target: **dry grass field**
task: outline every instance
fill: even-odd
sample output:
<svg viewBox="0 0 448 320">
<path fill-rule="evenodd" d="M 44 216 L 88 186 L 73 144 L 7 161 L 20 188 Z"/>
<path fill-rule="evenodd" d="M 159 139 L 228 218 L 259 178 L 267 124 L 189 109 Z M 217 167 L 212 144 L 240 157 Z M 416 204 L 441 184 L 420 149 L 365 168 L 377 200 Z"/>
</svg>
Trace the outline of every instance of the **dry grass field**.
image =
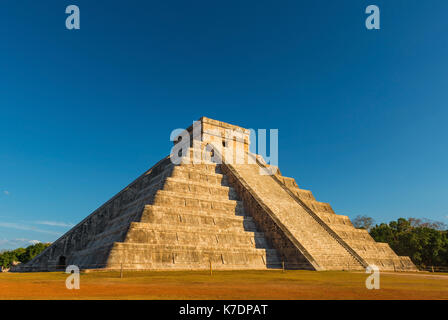
<svg viewBox="0 0 448 320">
<path fill-rule="evenodd" d="M 363 273 L 345 272 L 286 271 L 285 273 L 277 271 L 215 271 L 211 277 L 206 271 L 166 272 L 126 272 L 121 280 L 119 272 L 104 272 L 82 273 L 80 277 L 80 290 L 68 290 L 65 286 L 65 280 L 68 275 L 62 272 L 44 273 L 0 273 L 0 299 L 146 299 L 338 299 L 448 299 L 448 274 L 417 273 L 419 274 L 381 273 L 380 290 L 368 290 L 365 286 L 365 281 L 368 275 Z"/>
</svg>

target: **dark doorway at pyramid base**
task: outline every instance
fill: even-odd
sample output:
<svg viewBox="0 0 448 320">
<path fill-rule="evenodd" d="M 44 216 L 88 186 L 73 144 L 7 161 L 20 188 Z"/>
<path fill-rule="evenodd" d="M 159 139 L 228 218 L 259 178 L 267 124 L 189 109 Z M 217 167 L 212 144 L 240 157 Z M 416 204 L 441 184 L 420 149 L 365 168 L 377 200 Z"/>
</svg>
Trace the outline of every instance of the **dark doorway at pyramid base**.
<svg viewBox="0 0 448 320">
<path fill-rule="evenodd" d="M 60 256 L 58 260 L 57 269 L 60 270 L 65 270 L 66 268 L 66 257 L 64 256 Z"/>
</svg>

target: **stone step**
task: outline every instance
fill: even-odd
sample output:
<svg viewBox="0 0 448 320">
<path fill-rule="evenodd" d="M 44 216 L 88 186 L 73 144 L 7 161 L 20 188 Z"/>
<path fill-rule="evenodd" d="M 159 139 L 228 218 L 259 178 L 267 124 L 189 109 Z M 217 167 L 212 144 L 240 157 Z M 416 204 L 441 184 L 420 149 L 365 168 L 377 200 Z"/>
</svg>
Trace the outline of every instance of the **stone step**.
<svg viewBox="0 0 448 320">
<path fill-rule="evenodd" d="M 314 200 L 308 200 L 302 199 L 302 200 L 309 208 L 315 212 L 326 212 L 334 214 L 334 212 L 330 204 Z"/>
<path fill-rule="evenodd" d="M 225 230 L 221 230 L 217 227 L 203 230 L 200 226 L 168 225 L 136 222 L 132 222 L 130 226 L 120 226 L 108 229 L 104 232 L 93 236 L 89 241 L 88 249 L 104 245 L 111 242 L 134 241 L 145 241 L 154 238 L 156 243 L 158 241 L 164 242 L 169 240 L 174 241 L 187 241 L 193 244 L 198 234 L 200 235 L 199 239 L 210 241 L 214 244 L 224 245 L 229 242 L 231 246 L 234 241 L 239 241 L 241 246 L 255 247 L 265 248 L 269 247 L 264 237 L 264 234 L 260 232 L 246 231 L 241 227 L 237 228 L 229 228 Z M 152 233 L 144 232 L 149 229 Z"/>
<path fill-rule="evenodd" d="M 372 237 L 369 238 L 371 239 L 350 239 L 345 241 L 351 246 L 355 246 L 370 245 L 375 245 L 376 243 Z"/>
<path fill-rule="evenodd" d="M 357 261 L 352 261 L 348 262 L 343 260 L 344 259 L 333 259 L 329 258 L 328 260 L 321 260 L 325 262 L 320 265 L 323 266 L 324 270 L 364 270 L 363 266 L 356 262 Z"/>
<path fill-rule="evenodd" d="M 347 226 L 337 225 L 333 225 L 332 228 L 344 241 L 361 240 L 365 240 L 369 241 L 373 239 L 372 238 L 368 232 L 368 231 L 363 229 L 349 228 L 345 227 Z"/>
<path fill-rule="evenodd" d="M 401 271 L 415 271 L 415 272 L 419 271 L 410 258 L 411 257 L 405 256 L 399 256 L 401 265 L 399 269 L 396 270 Z"/>
<path fill-rule="evenodd" d="M 402 257 L 397 256 L 393 257 L 388 257 L 384 258 L 384 257 L 379 258 L 371 257 L 367 257 L 366 259 L 370 266 L 371 265 L 376 265 L 380 270 L 385 271 L 418 271 L 418 269 L 414 266 L 412 262 L 409 263 L 409 262 L 401 258 L 404 258 Z"/>
<path fill-rule="evenodd" d="M 223 230 L 218 227 L 205 229 L 201 226 L 167 225 L 162 224 L 140 223 L 133 222 L 130 227 L 126 237 L 125 242 L 133 243 L 172 244 L 193 244 L 197 246 L 236 247 L 247 247 L 268 248 L 269 244 L 267 243 L 263 233 L 259 232 L 249 232 L 240 227 L 238 228 L 230 228 Z"/>
<path fill-rule="evenodd" d="M 312 225 L 306 225 L 303 229 L 296 233 L 297 235 L 296 237 L 300 242 L 303 246 L 310 246 L 310 250 L 313 250 L 317 252 L 322 251 L 332 250 L 334 252 L 346 252 L 346 249 L 337 242 L 329 233 L 322 234 L 322 237 L 318 238 L 315 237 L 317 227 Z"/>
<path fill-rule="evenodd" d="M 294 179 L 287 177 L 278 175 L 277 178 L 295 195 L 301 200 L 311 209 L 315 212 L 319 211 L 324 212 L 334 213 L 334 212 L 330 204 L 328 203 L 317 201 L 310 190 L 300 189 L 297 185 Z"/>
<path fill-rule="evenodd" d="M 294 178 L 290 177 L 283 176 L 279 174 L 277 174 L 277 178 L 290 189 L 293 190 L 299 189 L 297 184 Z"/>
<path fill-rule="evenodd" d="M 309 253 L 317 252 L 315 253 L 326 252 L 343 253 L 347 251 L 341 246 L 340 245 L 329 242 L 322 243 L 317 239 L 312 239 L 300 238 L 299 240 L 301 241 L 302 245 L 306 246 L 310 246 Z"/>
<path fill-rule="evenodd" d="M 169 214 L 197 214 L 207 216 L 212 216 L 235 217 L 249 217 L 245 212 L 243 207 L 238 207 L 238 210 L 232 209 L 211 209 L 203 208 L 183 207 L 179 207 L 159 205 L 146 205 L 143 213 L 142 218 L 143 219 L 145 215 L 154 212 L 163 212 Z"/>
<path fill-rule="evenodd" d="M 122 269 L 128 271 L 182 271 L 189 270 L 193 271 L 206 270 L 203 272 L 208 272 L 210 265 L 209 261 L 202 260 L 198 261 L 191 261 L 183 259 L 185 261 L 178 261 L 183 257 L 181 256 L 176 258 L 176 263 L 158 262 L 125 263 L 121 264 L 117 262 L 108 264 L 100 268 L 100 270 L 115 271 L 119 271 Z M 283 268 L 280 261 L 265 263 L 266 258 L 262 257 L 254 258 L 247 263 L 243 264 L 234 264 L 218 262 L 212 262 L 212 270 L 229 271 L 254 270 L 274 270 Z M 95 272 L 97 268 L 80 268 L 87 272 Z M 307 265 L 296 269 L 306 269 Z"/>
<path fill-rule="evenodd" d="M 335 261 L 342 264 L 359 264 L 358 260 L 351 256 L 348 257 L 345 252 L 332 252 L 330 248 L 328 251 L 322 250 L 324 251 L 309 250 L 309 253 L 313 256 L 316 261 L 325 266 L 326 265 L 331 264 Z"/>
<path fill-rule="evenodd" d="M 332 265 L 327 265 L 324 270 L 327 271 L 349 270 L 352 271 L 362 271 L 366 270 L 359 264 L 355 265 L 339 264 L 334 264 Z"/>
<path fill-rule="evenodd" d="M 212 197 L 219 199 L 237 200 L 237 196 L 233 188 L 228 187 L 219 185 L 206 183 L 180 179 L 178 178 L 170 178 L 172 177 L 166 179 L 163 190 L 182 193 L 186 193 L 197 196 Z"/>
<path fill-rule="evenodd" d="M 160 230 L 179 231 L 188 231 L 193 233 L 206 232 L 210 232 L 215 234 L 220 233 L 237 232 L 243 234 L 255 234 L 258 236 L 264 236 L 264 233 L 259 231 L 250 231 L 244 230 L 242 224 L 233 228 L 231 227 L 224 229 L 217 225 L 213 226 L 207 226 L 197 225 L 199 224 L 191 225 L 180 223 L 172 224 L 174 223 L 157 223 L 135 222 L 131 222 L 130 227 L 143 228 L 147 228 Z"/>
<path fill-rule="evenodd" d="M 193 181 L 215 185 L 229 186 L 227 179 L 224 175 L 218 173 L 214 173 L 196 170 L 192 170 L 187 167 L 183 165 L 179 165 L 174 167 L 170 177 L 186 180 Z"/>
<path fill-rule="evenodd" d="M 246 231 L 257 231 L 256 225 L 251 217 L 244 214 L 244 210 L 240 209 L 236 214 L 234 210 L 227 210 L 205 209 L 197 210 L 194 208 L 187 208 L 167 207 L 150 205 L 146 205 L 142 215 L 138 215 L 133 212 L 110 220 L 102 232 L 97 233 L 89 239 L 89 246 L 96 246 L 98 242 L 117 241 L 122 238 L 124 234 L 127 230 L 131 222 L 161 223 L 166 224 L 178 223 L 184 225 L 199 225 L 203 224 L 208 228 L 240 228 Z"/>
<path fill-rule="evenodd" d="M 126 243 L 115 243 L 108 262 L 108 266 L 119 265 L 125 260 L 124 268 L 129 268 L 141 264 L 142 268 L 159 268 L 164 269 L 179 266 L 181 269 L 188 265 L 192 269 L 197 268 L 197 265 L 203 265 L 208 268 L 211 260 L 213 268 L 217 269 L 221 267 L 236 268 L 240 268 L 243 266 L 265 268 L 281 266 L 281 262 L 275 250 L 271 249 L 243 248 L 224 248 L 204 247 L 198 248 L 191 245 L 160 245 L 148 244 Z"/>
<path fill-rule="evenodd" d="M 125 204 L 121 203 L 120 206 L 120 210 L 116 210 L 113 214 L 110 215 L 111 219 L 120 219 L 122 216 L 130 214 L 135 214 L 137 209 L 144 206 L 144 204 L 152 203 L 155 193 L 163 187 L 163 184 L 166 178 L 167 173 L 164 170 L 164 174 L 160 174 L 153 179 L 151 184 L 144 188 L 136 192 L 135 199 Z"/>
<path fill-rule="evenodd" d="M 212 197 L 196 196 L 186 193 L 173 192 L 164 190 L 159 190 L 155 195 L 153 204 L 162 206 L 171 207 L 185 207 L 203 209 L 233 210 L 236 211 L 243 209 L 243 205 L 242 201 L 219 199 L 215 199 Z"/>
<path fill-rule="evenodd" d="M 214 174 L 222 174 L 221 170 L 220 165 L 212 163 L 210 164 L 203 164 L 205 163 L 196 164 L 192 163 L 188 164 L 181 163 L 183 164 L 178 165 L 182 167 L 182 169 L 187 169 L 187 170 L 196 172 Z"/>
<path fill-rule="evenodd" d="M 352 266 L 362 267 L 358 261 L 351 253 L 347 252 L 345 248 L 339 245 L 338 243 L 329 241 L 319 241 L 322 239 L 317 239 L 313 237 L 313 233 L 309 231 L 309 235 L 298 238 L 299 242 L 306 248 L 308 252 L 315 260 L 320 266 L 326 269 L 331 270 L 336 270 L 338 265 L 345 266 Z"/>
<path fill-rule="evenodd" d="M 162 207 L 156 207 L 152 206 L 145 210 L 139 222 L 166 224 L 200 225 L 207 227 L 217 227 L 224 229 L 237 227 L 242 228 L 247 231 L 258 231 L 252 217 L 246 216 L 240 216 L 216 213 L 211 214 L 192 211 L 182 213 L 177 210 L 173 210 L 168 212 L 159 209 Z"/>
<path fill-rule="evenodd" d="M 332 229 L 339 231 L 345 231 L 352 232 L 363 233 L 358 230 L 363 230 L 367 232 L 366 230 L 362 229 L 358 229 L 353 226 L 354 225 L 342 224 L 334 224 L 333 226 L 332 224 Z"/>
<path fill-rule="evenodd" d="M 348 216 L 340 215 L 328 212 L 324 212 L 320 211 L 315 213 L 325 222 L 332 226 L 336 224 L 351 226 L 353 229 L 353 226 Z"/>
<path fill-rule="evenodd" d="M 216 252 L 218 248 L 220 252 L 232 253 L 236 253 L 245 252 L 250 253 L 267 255 L 278 256 L 276 249 L 270 248 L 255 248 L 251 247 L 247 248 L 234 248 L 222 247 L 208 246 L 198 247 L 194 245 L 190 244 L 157 244 L 137 243 L 119 242 L 115 242 L 113 246 L 126 246 L 131 248 L 140 249 L 147 249 L 152 250 L 155 252 L 165 251 L 169 250 L 173 252 L 176 252 L 192 250 L 200 252 Z"/>
<path fill-rule="evenodd" d="M 385 246 L 378 245 L 378 243 L 373 243 L 369 245 L 355 245 L 351 247 L 359 254 L 363 257 L 379 257 L 377 258 L 384 257 L 397 257 L 394 251 L 387 245 L 387 247 Z"/>
<path fill-rule="evenodd" d="M 86 248 L 90 248 L 103 245 L 104 244 L 122 241 L 124 241 L 125 237 L 130 225 L 130 223 L 126 225 L 116 225 L 112 227 L 108 228 L 104 231 L 100 233 L 94 235 L 88 238 L 88 244 Z"/>
<path fill-rule="evenodd" d="M 313 195 L 311 191 L 309 190 L 308 190 L 297 188 L 290 190 L 293 191 L 299 198 L 300 199 L 304 201 L 307 200 L 312 200 L 310 201 L 316 200 Z"/>
<path fill-rule="evenodd" d="M 131 223 L 129 222 L 137 221 L 140 219 L 141 215 L 138 211 L 142 212 L 142 210 L 132 210 L 125 212 L 107 221 L 105 229 L 112 228 L 115 226 L 120 225 L 128 225 Z"/>
<path fill-rule="evenodd" d="M 330 251 L 326 251 L 328 252 L 322 252 L 318 253 L 314 252 L 311 253 L 317 262 L 326 267 L 334 265 L 354 265 L 361 266 L 359 263 L 353 256 L 347 257 L 347 255 L 342 253 L 333 253 Z"/>
</svg>

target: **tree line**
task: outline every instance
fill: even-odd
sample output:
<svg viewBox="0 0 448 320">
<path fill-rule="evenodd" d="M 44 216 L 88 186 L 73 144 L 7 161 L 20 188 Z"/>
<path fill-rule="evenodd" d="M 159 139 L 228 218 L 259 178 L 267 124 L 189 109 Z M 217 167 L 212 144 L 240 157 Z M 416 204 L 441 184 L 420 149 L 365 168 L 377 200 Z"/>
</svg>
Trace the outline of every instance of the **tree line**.
<svg viewBox="0 0 448 320">
<path fill-rule="evenodd" d="M 18 262 L 22 263 L 26 263 L 33 259 L 33 258 L 39 254 L 49 246 L 50 246 L 50 243 L 36 243 L 38 244 L 31 245 L 25 248 L 19 248 L 14 250 L 4 251 L 0 253 L 0 268 L 10 268 L 14 263 Z"/>
<path fill-rule="evenodd" d="M 409 256 L 415 265 L 420 268 L 441 267 L 448 267 L 448 228 L 445 223 L 426 219 L 408 218 L 400 218 L 396 221 L 392 221 L 389 223 L 374 224 L 374 220 L 366 216 L 358 216 L 353 221 L 353 225 L 358 228 L 366 229 L 375 241 L 388 243 L 393 250 L 400 256 Z"/>
</svg>

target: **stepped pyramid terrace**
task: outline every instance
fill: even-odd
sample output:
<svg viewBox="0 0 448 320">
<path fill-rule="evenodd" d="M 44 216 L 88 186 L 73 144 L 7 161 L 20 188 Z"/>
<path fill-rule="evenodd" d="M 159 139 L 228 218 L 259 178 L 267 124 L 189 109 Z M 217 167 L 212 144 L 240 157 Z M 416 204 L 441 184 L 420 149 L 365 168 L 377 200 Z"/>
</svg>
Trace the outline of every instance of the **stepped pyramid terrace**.
<svg viewBox="0 0 448 320">
<path fill-rule="evenodd" d="M 18 267 L 15 271 L 51 271 L 61 269 L 68 265 L 75 265 L 82 269 L 171 270 L 197 270 L 209 268 L 226 270 L 239 269 L 262 269 L 281 268 L 319 270 L 363 270 L 369 265 L 375 264 L 380 270 L 399 271 L 418 271 L 408 257 L 397 256 L 388 244 L 375 242 L 366 230 L 354 228 L 347 216 L 336 214 L 328 203 L 317 201 L 311 191 L 300 188 L 293 178 L 282 176 L 278 168 L 269 166 L 262 157 L 250 152 L 250 130 L 204 117 L 177 137 L 171 155 L 163 159 L 74 227 L 38 256 L 28 263 Z"/>
</svg>

